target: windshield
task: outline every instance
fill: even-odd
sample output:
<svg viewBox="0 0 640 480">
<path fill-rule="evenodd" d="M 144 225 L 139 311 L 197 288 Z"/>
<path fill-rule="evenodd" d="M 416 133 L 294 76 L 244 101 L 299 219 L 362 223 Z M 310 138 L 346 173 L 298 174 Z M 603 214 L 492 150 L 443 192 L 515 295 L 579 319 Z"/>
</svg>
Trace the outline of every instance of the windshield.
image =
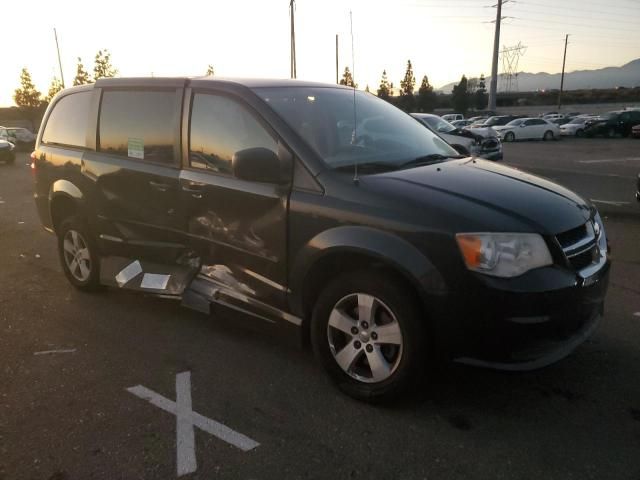
<svg viewBox="0 0 640 480">
<path fill-rule="evenodd" d="M 587 119 L 585 118 L 576 118 L 567 123 L 572 124 L 576 124 L 580 125 L 585 123 Z"/>
<path fill-rule="evenodd" d="M 525 119 L 515 119 L 517 120 L 512 120 L 512 121 L 506 124 L 506 126 L 512 127 L 513 126 L 518 126 L 523 123 Z"/>
<path fill-rule="evenodd" d="M 255 88 L 256 92 L 286 121 L 332 169 L 357 165 L 375 165 L 393 169 L 399 167 L 415 159 L 428 156 L 455 157 L 458 153 L 445 142 L 411 117 L 387 102 L 365 92 L 355 91 L 356 118 L 357 122 L 354 135 L 354 91 L 345 89 L 321 87 L 277 87 L 273 88 Z"/>
</svg>

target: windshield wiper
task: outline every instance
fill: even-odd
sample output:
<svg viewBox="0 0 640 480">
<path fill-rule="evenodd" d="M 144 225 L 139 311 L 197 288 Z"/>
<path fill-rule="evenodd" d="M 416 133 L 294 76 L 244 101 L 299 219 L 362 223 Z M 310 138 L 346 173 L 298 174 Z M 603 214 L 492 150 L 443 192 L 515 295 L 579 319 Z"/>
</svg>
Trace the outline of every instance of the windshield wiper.
<svg viewBox="0 0 640 480">
<path fill-rule="evenodd" d="M 374 172 L 392 170 L 398 167 L 394 164 L 386 162 L 363 162 L 358 164 L 358 170 L 361 171 Z M 349 171 L 354 170 L 356 164 L 349 164 L 345 165 L 341 165 L 334 168 L 335 170 L 344 171 Z"/>
<path fill-rule="evenodd" d="M 449 156 L 440 154 L 429 154 L 418 157 L 397 166 L 401 169 L 404 168 L 429 165 L 443 162 L 449 159 L 455 159 L 466 158 L 461 155 L 453 155 Z"/>
</svg>

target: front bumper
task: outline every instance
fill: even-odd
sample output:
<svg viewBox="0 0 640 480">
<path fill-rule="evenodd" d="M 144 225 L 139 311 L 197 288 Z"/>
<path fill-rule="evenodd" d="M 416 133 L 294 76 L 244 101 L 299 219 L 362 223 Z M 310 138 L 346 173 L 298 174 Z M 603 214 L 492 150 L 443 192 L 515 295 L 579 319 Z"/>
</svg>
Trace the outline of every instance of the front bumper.
<svg viewBox="0 0 640 480">
<path fill-rule="evenodd" d="M 593 334 L 602 318 L 604 311 L 604 300 L 608 285 L 610 265 L 608 259 L 598 271 L 585 279 L 557 267 L 549 267 L 530 272 L 514 283 L 501 279 L 481 279 L 474 290 L 458 294 L 447 300 L 448 318 L 436 328 L 450 337 L 437 339 L 452 348 L 446 354 L 456 362 L 501 370 L 518 371 L 534 370 L 554 363 L 567 356 Z"/>
</svg>

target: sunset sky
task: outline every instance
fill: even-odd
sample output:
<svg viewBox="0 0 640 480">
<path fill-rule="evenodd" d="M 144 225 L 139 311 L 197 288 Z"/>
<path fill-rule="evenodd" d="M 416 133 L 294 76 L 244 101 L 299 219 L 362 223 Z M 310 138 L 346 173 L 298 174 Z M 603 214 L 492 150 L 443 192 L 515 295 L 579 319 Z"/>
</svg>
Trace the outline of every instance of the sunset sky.
<svg viewBox="0 0 640 480">
<path fill-rule="evenodd" d="M 120 0 L 103 3 L 69 0 L 31 0 L 25 13 L 3 23 L 4 51 L 0 79 L 0 106 L 13 105 L 13 90 L 18 86 L 20 69 L 27 66 L 38 88 L 45 94 L 53 75 L 59 75 L 53 32 L 54 25 L 58 31 L 65 80 L 68 87 L 75 74 L 76 58 L 80 57 L 91 74 L 95 54 L 99 49 L 108 48 L 120 76 L 191 76 L 204 74 L 208 64 L 213 64 L 217 75 L 245 77 L 289 77 L 289 0 L 209 0 L 205 2 L 186 0 L 179 2 Z M 404 73 L 407 59 L 412 59 L 417 82 L 425 73 L 435 87 L 457 80 L 462 76 L 490 75 L 493 38 L 494 0 L 296 0 L 297 78 L 329 82 L 335 81 L 335 34 L 340 36 L 340 70 L 351 65 L 351 40 L 349 34 L 349 10 L 353 11 L 355 58 L 355 80 L 362 89 L 368 84 L 373 92 L 377 88 L 382 71 L 386 69 L 390 80 L 397 86 Z M 505 4 L 503 28 L 501 45 L 513 45 L 521 42 L 528 47 L 520 62 L 520 71 L 556 73 L 561 70 L 565 32 L 571 34 L 567 60 L 567 71 L 622 65 L 640 56 L 640 0 L 519 0 Z"/>
</svg>

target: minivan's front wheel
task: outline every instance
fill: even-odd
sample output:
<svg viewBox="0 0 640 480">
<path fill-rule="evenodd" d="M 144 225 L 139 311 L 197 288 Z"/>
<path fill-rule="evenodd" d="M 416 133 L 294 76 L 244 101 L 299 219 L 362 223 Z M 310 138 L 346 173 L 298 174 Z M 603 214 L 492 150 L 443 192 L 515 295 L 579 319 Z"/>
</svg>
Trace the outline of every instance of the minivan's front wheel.
<svg viewBox="0 0 640 480">
<path fill-rule="evenodd" d="M 400 280 L 396 283 L 385 277 L 367 272 L 356 272 L 339 277 L 329 284 L 321 294 L 314 309 L 311 328 L 311 337 L 315 354 L 337 386 L 351 397 L 368 401 L 384 401 L 395 397 L 409 388 L 419 377 L 424 368 L 427 348 L 424 337 L 424 319 L 416 299 L 408 292 L 406 287 Z"/>
<path fill-rule="evenodd" d="M 65 275 L 74 286 L 82 290 L 89 291 L 96 290 L 99 286 L 99 258 L 95 244 L 85 224 L 78 217 L 71 217 L 64 220 L 58 228 L 58 249 L 61 262 Z"/>
</svg>

